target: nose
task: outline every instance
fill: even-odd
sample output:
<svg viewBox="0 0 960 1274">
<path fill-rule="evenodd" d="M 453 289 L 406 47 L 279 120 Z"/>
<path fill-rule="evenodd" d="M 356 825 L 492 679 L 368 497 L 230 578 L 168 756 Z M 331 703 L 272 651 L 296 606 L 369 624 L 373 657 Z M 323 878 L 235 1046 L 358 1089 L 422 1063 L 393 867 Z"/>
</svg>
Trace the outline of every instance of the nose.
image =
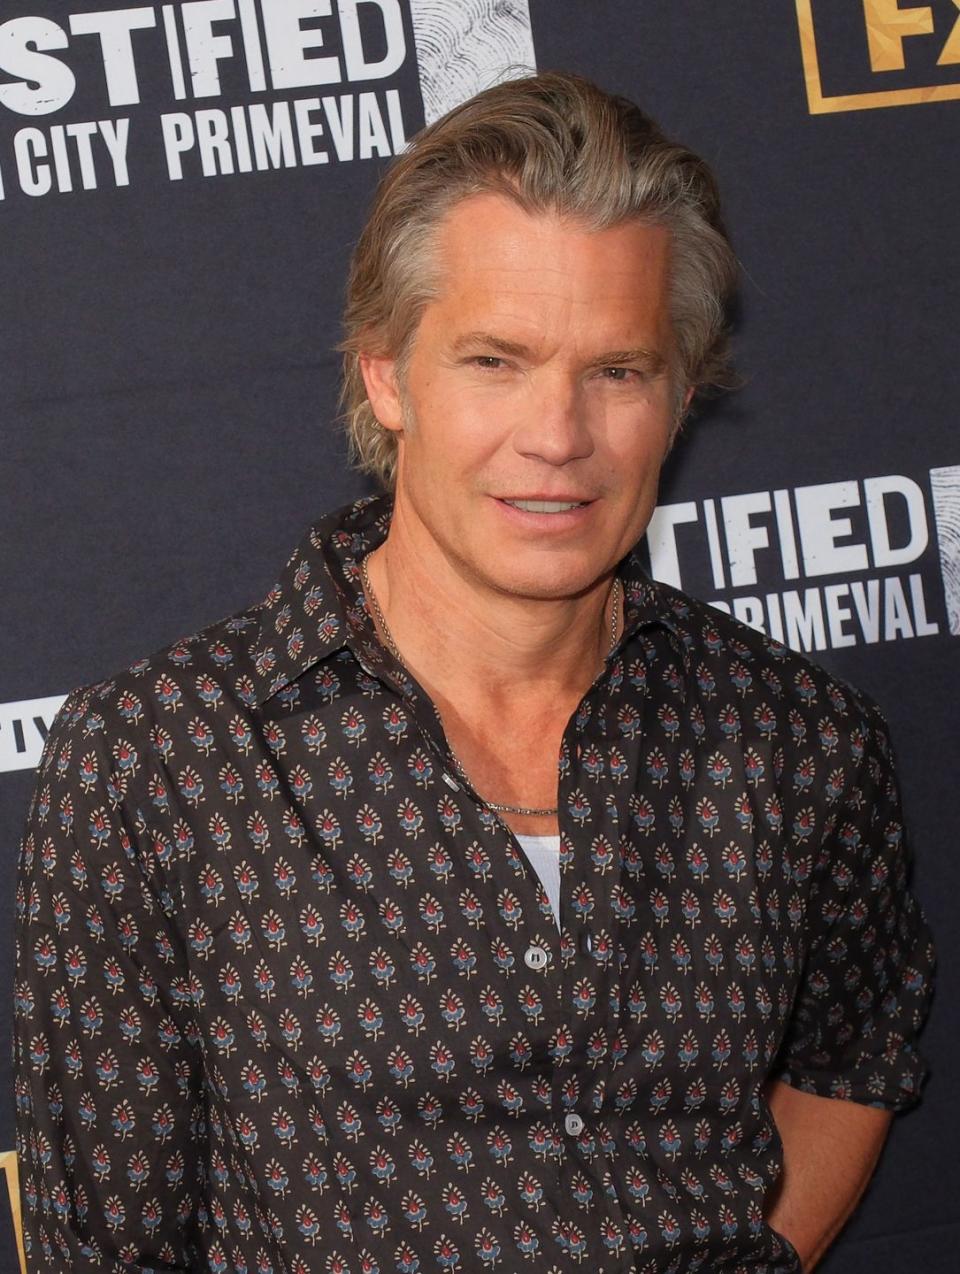
<svg viewBox="0 0 960 1274">
<path fill-rule="evenodd" d="M 523 418 L 514 432 L 513 443 L 518 453 L 526 457 L 540 459 L 552 465 L 562 465 L 572 460 L 586 458 L 594 451 L 595 445 L 586 395 L 576 376 L 560 368 L 552 369 L 541 368 L 533 379 L 529 393 L 523 405 Z"/>
</svg>

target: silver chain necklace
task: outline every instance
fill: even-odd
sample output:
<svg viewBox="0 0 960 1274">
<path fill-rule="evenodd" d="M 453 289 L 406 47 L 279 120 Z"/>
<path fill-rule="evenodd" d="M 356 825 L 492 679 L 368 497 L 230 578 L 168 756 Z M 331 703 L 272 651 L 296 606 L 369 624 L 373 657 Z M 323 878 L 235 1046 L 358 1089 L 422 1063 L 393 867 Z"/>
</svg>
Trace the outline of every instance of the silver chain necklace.
<svg viewBox="0 0 960 1274">
<path fill-rule="evenodd" d="M 392 637 L 369 577 L 367 562 L 368 553 L 361 561 L 361 574 L 366 592 L 369 597 L 391 653 L 403 667 L 407 667 Z M 558 807 L 542 808 L 535 808 L 496 803 L 484 799 L 484 804 L 495 811 L 529 815 L 552 815 L 558 813 Z M 608 654 L 612 654 L 616 644 L 619 628 L 619 607 L 620 585 L 619 577 L 615 577 L 612 592 L 613 605 L 612 609 L 610 646 Z M 469 778 L 461 761 L 451 746 L 450 751 L 456 766 L 463 778 L 469 782 Z"/>
</svg>

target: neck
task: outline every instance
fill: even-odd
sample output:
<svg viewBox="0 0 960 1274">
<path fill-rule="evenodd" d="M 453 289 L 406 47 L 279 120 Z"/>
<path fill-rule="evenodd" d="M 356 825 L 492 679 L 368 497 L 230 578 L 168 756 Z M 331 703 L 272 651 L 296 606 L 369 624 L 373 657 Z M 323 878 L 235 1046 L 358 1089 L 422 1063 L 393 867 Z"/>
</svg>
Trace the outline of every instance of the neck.
<svg viewBox="0 0 960 1274">
<path fill-rule="evenodd" d="M 368 557 L 369 579 L 396 647 L 413 676 L 436 698 L 475 703 L 501 714 L 501 719 L 529 714 L 538 702 L 556 711 L 558 705 L 578 700 L 598 673 L 609 649 L 612 623 L 612 570 L 575 597 L 536 598 L 500 591 L 470 570 L 469 565 L 446 554 L 416 519 L 409 517 L 398 503 L 385 542 Z M 616 622 L 621 632 L 623 622 L 621 601 Z"/>
</svg>

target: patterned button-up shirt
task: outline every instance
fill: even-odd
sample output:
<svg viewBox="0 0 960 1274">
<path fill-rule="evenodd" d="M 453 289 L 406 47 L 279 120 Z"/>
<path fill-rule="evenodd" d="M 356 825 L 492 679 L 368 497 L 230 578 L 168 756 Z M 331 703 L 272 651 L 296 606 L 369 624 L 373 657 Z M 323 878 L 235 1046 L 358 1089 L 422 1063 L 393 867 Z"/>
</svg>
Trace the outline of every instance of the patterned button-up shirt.
<svg viewBox="0 0 960 1274">
<path fill-rule="evenodd" d="M 387 535 L 392 498 L 369 496 L 316 522 L 264 601 L 67 698 L 46 743 L 18 863 L 14 1047 L 17 1145 L 28 1269 L 66 1271 L 205 1270 L 235 1274 L 466 1274 L 476 1271 L 799 1271 L 796 1251 L 763 1220 L 764 1197 L 782 1170 L 782 1147 L 761 1088 L 770 1076 L 822 1096 L 898 1109 L 916 1100 L 925 1070 L 914 1040 L 926 1010 L 933 956 L 929 932 L 906 882 L 908 859 L 886 726 L 875 705 L 797 654 L 645 575 L 636 549 L 618 565 L 626 596 L 624 632 L 566 726 L 558 756 L 561 925 L 514 835 L 457 772 L 434 704 L 378 640 L 360 586 L 359 561 Z"/>
</svg>

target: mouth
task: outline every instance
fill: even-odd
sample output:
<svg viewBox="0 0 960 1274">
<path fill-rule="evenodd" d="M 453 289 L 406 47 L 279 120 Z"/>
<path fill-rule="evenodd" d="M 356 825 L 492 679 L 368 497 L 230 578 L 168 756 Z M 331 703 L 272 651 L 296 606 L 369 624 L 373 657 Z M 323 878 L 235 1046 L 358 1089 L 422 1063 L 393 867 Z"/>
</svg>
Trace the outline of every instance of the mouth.
<svg viewBox="0 0 960 1274">
<path fill-rule="evenodd" d="M 553 529 L 558 531 L 581 525 L 596 501 L 589 499 L 546 499 L 504 498 L 497 496 L 495 500 L 514 526 L 535 530 Z"/>
<path fill-rule="evenodd" d="M 523 512 L 538 514 L 562 514 L 584 507 L 593 502 L 589 500 L 524 499 L 526 498 L 500 498 L 500 502 Z"/>
</svg>

